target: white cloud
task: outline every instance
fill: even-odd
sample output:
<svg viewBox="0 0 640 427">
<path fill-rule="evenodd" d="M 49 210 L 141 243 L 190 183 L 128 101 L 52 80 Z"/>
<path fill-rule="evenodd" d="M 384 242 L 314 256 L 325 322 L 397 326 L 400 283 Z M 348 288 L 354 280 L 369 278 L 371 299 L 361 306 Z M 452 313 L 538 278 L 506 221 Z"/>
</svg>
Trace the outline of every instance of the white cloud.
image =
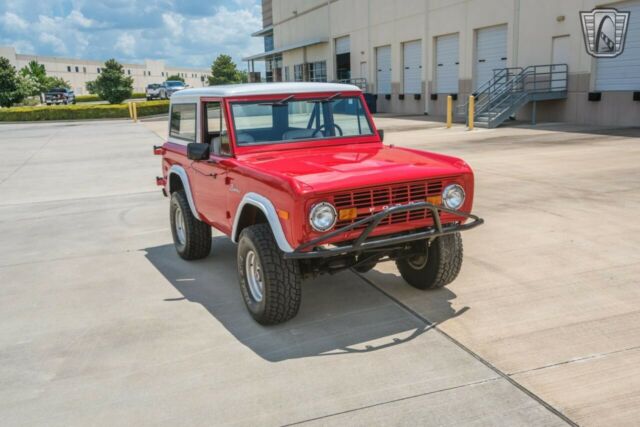
<svg viewBox="0 0 640 427">
<path fill-rule="evenodd" d="M 95 21 L 91 19 L 86 18 L 81 11 L 73 10 L 66 18 L 67 21 L 80 27 L 85 28 L 90 28 L 95 25 Z"/>
<path fill-rule="evenodd" d="M 64 42 L 59 38 L 54 35 L 47 33 L 42 33 L 39 37 L 39 41 L 45 44 L 51 45 L 56 53 L 63 55 L 68 53 L 68 50 Z"/>
<path fill-rule="evenodd" d="M 10 12 L 5 12 L 0 18 L 0 22 L 4 26 L 9 30 L 14 30 L 22 31 L 28 29 L 28 23 L 23 19 L 14 13 Z"/>
<path fill-rule="evenodd" d="M 135 55 L 136 40 L 134 36 L 128 33 L 124 33 L 119 36 L 114 47 L 127 56 L 131 57 Z"/>
<path fill-rule="evenodd" d="M 173 37 L 180 37 L 183 33 L 183 28 L 185 19 L 182 15 L 175 13 L 162 13 L 162 19 L 164 24 Z"/>
</svg>

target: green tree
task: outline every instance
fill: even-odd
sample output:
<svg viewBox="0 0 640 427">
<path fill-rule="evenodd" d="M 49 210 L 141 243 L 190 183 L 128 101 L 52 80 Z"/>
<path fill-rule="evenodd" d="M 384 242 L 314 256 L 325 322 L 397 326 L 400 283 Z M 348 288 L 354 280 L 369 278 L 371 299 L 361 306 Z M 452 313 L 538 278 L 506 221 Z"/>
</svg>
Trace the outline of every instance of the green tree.
<svg viewBox="0 0 640 427">
<path fill-rule="evenodd" d="M 97 94 L 96 81 L 89 81 L 85 84 L 87 91 L 91 94 Z"/>
<path fill-rule="evenodd" d="M 21 101 L 24 97 L 24 95 L 21 91 L 20 82 L 15 68 L 6 57 L 0 57 L 0 107 L 9 107 L 16 103 Z"/>
<path fill-rule="evenodd" d="M 242 83 L 248 81 L 247 74 L 245 71 L 239 71 L 231 56 L 225 54 L 221 54 L 213 61 L 211 68 L 212 75 L 208 77 L 209 85 L 217 85 L 238 83 Z"/>
<path fill-rule="evenodd" d="M 27 81 L 35 82 L 36 87 L 34 88 L 33 93 L 30 93 L 29 96 L 33 96 L 37 95 L 42 92 L 45 92 L 48 88 L 47 86 L 48 80 L 46 72 L 44 65 L 41 64 L 34 60 L 32 60 L 24 67 L 20 71 L 20 75 Z"/>
<path fill-rule="evenodd" d="M 65 88 L 69 89 L 71 88 L 69 83 L 63 79 L 59 77 L 51 76 L 47 76 L 44 90 L 45 92 L 54 88 Z"/>
<path fill-rule="evenodd" d="M 25 75 L 20 74 L 17 78 L 18 84 L 18 90 L 23 98 L 37 96 L 41 93 L 39 83 L 35 77 L 29 74 Z"/>
<path fill-rule="evenodd" d="M 185 81 L 183 77 L 177 74 L 175 74 L 170 76 L 165 80 L 170 81 L 180 81 L 184 83 Z"/>
<path fill-rule="evenodd" d="M 116 104 L 121 103 L 132 95 L 133 89 L 133 78 L 129 76 L 125 76 L 123 66 L 114 59 L 107 60 L 101 73 L 95 81 L 89 83 L 96 93 L 102 99 L 106 100 L 111 104 Z"/>
<path fill-rule="evenodd" d="M 25 79 L 24 84 L 32 87 L 32 84 L 35 80 L 36 87 L 33 91 L 26 96 L 35 96 L 42 92 L 45 92 L 54 88 L 65 88 L 70 89 L 69 83 L 60 77 L 48 76 L 44 66 L 33 59 L 24 67 L 20 71 L 20 76 Z"/>
</svg>

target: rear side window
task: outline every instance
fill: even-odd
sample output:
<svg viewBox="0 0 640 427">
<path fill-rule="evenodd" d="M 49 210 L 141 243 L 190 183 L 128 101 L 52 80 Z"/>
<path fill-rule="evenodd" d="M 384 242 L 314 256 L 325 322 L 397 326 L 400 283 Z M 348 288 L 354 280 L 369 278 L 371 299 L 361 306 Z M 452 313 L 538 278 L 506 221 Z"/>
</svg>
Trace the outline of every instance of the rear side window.
<svg viewBox="0 0 640 427">
<path fill-rule="evenodd" d="M 196 103 L 192 104 L 173 104 L 171 108 L 170 121 L 170 136 L 192 142 L 195 142 L 196 136 Z"/>
</svg>

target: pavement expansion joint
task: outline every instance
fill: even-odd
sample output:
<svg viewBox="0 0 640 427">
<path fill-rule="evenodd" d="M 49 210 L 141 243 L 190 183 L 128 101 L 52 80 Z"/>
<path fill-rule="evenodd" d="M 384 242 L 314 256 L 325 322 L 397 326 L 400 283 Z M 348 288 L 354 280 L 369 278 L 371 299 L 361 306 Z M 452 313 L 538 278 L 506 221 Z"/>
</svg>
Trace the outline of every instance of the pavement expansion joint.
<svg viewBox="0 0 640 427">
<path fill-rule="evenodd" d="M 410 314 L 430 326 L 454 344 L 463 350 L 521 391 L 536 401 L 545 408 L 571 426 L 577 426 L 579 425 L 564 414 L 531 391 L 519 383 L 508 374 L 495 367 L 492 363 L 483 358 L 472 350 L 439 328 L 436 323 L 431 321 L 408 306 L 378 286 L 373 282 L 363 275 L 353 270 L 351 271 L 362 279 L 373 288 L 377 290 L 393 301 Z"/>
</svg>

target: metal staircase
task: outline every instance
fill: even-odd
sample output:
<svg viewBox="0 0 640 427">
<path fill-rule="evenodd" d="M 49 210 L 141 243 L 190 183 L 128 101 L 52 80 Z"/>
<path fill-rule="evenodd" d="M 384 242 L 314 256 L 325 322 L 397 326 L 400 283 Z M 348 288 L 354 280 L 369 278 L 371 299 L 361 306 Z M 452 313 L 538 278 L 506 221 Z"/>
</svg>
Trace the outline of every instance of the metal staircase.
<svg viewBox="0 0 640 427">
<path fill-rule="evenodd" d="M 535 123 L 536 102 L 555 99 L 562 99 L 567 97 L 567 88 L 568 66 L 564 64 L 550 64 L 548 65 L 536 65 L 523 68 L 518 67 L 499 69 L 494 70 L 494 76 L 478 88 L 474 95 L 475 99 L 474 108 L 474 124 L 479 127 L 494 128 L 501 124 L 529 102 L 533 102 L 532 117 L 532 122 Z M 466 116 L 468 123 L 468 103 L 458 107 L 457 114 Z"/>
</svg>

